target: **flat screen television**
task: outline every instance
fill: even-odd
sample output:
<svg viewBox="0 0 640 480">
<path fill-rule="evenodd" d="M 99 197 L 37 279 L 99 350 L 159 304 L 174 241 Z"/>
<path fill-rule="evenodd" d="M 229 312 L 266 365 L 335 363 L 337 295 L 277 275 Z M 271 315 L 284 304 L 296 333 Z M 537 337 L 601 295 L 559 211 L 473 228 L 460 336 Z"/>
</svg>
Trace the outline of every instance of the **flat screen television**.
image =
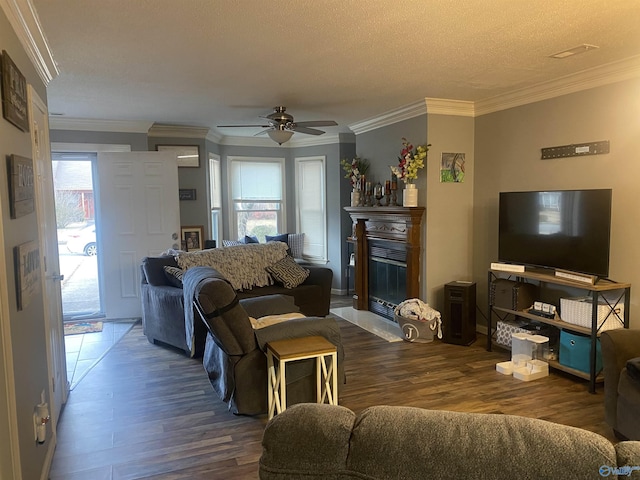
<svg viewBox="0 0 640 480">
<path fill-rule="evenodd" d="M 565 270 L 588 274 L 604 278 L 609 276 L 609 261 L 612 193 L 612 189 L 592 189 L 587 190 L 536 191 L 518 192 L 501 192 L 499 199 L 499 261 L 524 265 Z"/>
</svg>

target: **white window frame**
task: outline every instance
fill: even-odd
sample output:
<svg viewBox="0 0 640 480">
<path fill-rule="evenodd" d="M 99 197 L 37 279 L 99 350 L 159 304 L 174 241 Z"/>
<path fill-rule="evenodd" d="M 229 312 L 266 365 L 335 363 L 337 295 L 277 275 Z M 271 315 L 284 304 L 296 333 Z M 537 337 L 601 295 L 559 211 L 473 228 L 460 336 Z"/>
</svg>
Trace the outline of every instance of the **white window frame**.
<svg viewBox="0 0 640 480">
<path fill-rule="evenodd" d="M 222 233 L 223 229 L 222 214 L 222 189 L 221 166 L 221 160 L 219 155 L 213 153 L 209 153 L 209 199 L 210 213 L 209 217 L 210 227 L 210 238 L 216 241 L 216 246 L 222 246 Z M 213 219 L 217 217 L 217 222 Z"/>
<path fill-rule="evenodd" d="M 327 216 L 326 189 L 326 156 L 310 156 L 308 157 L 297 157 L 294 159 L 295 169 L 295 187 L 296 209 L 295 215 L 296 219 L 296 232 L 301 233 L 305 233 L 304 241 L 305 245 L 303 258 L 312 263 L 322 263 L 326 264 L 328 261 Z M 304 223 L 302 217 L 303 212 L 301 207 L 304 201 L 309 199 L 309 192 L 304 192 L 302 181 L 302 166 L 306 163 L 310 163 L 319 164 L 322 173 L 319 179 L 320 185 L 318 190 L 320 194 L 319 200 L 321 205 L 322 219 L 323 238 L 312 238 L 308 233 L 304 231 Z M 312 242 L 320 246 L 321 255 L 309 255 L 309 247 Z"/>
<path fill-rule="evenodd" d="M 286 232 L 286 185 L 285 158 L 243 156 L 227 156 L 227 163 L 228 193 L 229 231 L 232 239 L 239 239 L 237 210 L 235 208 L 235 204 L 242 201 L 241 197 L 236 199 L 233 190 L 233 162 L 239 162 L 264 163 L 276 163 L 280 165 L 281 179 L 281 191 L 280 210 L 277 216 L 277 233 L 282 233 Z M 269 198 L 264 202 L 271 203 L 278 203 Z"/>
</svg>

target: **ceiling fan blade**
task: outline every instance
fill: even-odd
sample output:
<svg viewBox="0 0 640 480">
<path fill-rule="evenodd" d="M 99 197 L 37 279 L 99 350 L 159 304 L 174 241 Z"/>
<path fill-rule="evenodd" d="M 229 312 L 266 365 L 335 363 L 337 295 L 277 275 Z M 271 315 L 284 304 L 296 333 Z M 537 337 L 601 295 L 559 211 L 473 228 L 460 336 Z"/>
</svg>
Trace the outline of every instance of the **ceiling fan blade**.
<svg viewBox="0 0 640 480">
<path fill-rule="evenodd" d="M 269 128 L 272 126 L 270 125 L 261 125 L 263 124 L 257 125 L 250 125 L 244 124 L 246 125 L 218 125 L 217 128 L 238 128 L 249 127 L 254 128 L 258 127 L 263 128 Z"/>
<path fill-rule="evenodd" d="M 313 135 L 321 135 L 325 133 L 324 131 L 319 130 L 306 127 L 301 127 L 297 124 L 290 129 L 296 132 L 308 134 Z"/>
<path fill-rule="evenodd" d="M 311 121 L 295 122 L 296 126 L 307 127 L 316 127 L 331 126 L 335 126 L 339 125 L 334 121 L 326 120 L 318 120 L 316 121 Z"/>
<path fill-rule="evenodd" d="M 263 135 L 270 131 L 271 129 L 272 131 L 272 128 L 268 128 L 265 130 L 263 130 L 255 134 L 254 135 L 254 136 L 258 136 Z"/>
</svg>

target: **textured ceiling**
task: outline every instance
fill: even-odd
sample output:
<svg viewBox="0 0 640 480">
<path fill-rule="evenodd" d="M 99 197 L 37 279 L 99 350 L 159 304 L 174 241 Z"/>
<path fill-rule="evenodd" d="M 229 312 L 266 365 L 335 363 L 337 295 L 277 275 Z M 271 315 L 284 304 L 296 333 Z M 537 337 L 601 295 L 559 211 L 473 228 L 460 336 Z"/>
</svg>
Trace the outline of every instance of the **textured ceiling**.
<svg viewBox="0 0 640 480">
<path fill-rule="evenodd" d="M 32 0 L 61 74 L 48 85 L 49 112 L 75 118 L 144 121 L 215 128 L 218 124 L 255 123 L 258 115 L 269 114 L 274 105 L 285 105 L 297 121 L 335 119 L 340 126 L 324 129 L 330 132 L 347 131 L 349 125 L 429 97 L 470 101 L 482 100 L 640 54 L 640 0 L 490 0 L 465 2 L 458 0 L 282 0 L 269 2 L 254 0 L 114 0 L 101 2 L 81 0 Z M 582 44 L 592 44 L 601 47 L 561 61 L 548 56 Z M 254 134 L 255 130 L 218 130 L 225 134 Z"/>
</svg>

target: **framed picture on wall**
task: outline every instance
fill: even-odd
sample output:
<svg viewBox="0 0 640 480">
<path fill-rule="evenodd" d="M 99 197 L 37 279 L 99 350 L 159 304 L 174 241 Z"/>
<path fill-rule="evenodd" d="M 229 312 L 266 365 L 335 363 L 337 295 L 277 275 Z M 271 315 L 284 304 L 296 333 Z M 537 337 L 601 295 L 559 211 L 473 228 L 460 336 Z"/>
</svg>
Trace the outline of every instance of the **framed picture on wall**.
<svg viewBox="0 0 640 480">
<path fill-rule="evenodd" d="M 32 299 L 40 292 L 41 274 L 39 245 L 37 241 L 31 241 L 14 247 L 14 255 L 16 279 L 17 308 L 19 311 L 25 309 Z"/>
<path fill-rule="evenodd" d="M 203 226 L 181 226 L 181 249 L 188 252 L 195 251 L 199 251 L 204 249 L 204 230 Z"/>
<path fill-rule="evenodd" d="M 9 56 L 7 52 L 2 50 L 1 69 L 2 87 L 1 89 L 3 117 L 24 132 L 29 132 L 29 126 L 27 100 L 27 84 L 26 79 Z"/>
<path fill-rule="evenodd" d="M 170 145 L 157 145 L 156 147 L 157 151 L 169 151 L 174 153 L 177 155 L 178 167 L 187 167 L 196 168 L 200 166 L 199 146 L 197 145 L 188 146 Z"/>
</svg>

